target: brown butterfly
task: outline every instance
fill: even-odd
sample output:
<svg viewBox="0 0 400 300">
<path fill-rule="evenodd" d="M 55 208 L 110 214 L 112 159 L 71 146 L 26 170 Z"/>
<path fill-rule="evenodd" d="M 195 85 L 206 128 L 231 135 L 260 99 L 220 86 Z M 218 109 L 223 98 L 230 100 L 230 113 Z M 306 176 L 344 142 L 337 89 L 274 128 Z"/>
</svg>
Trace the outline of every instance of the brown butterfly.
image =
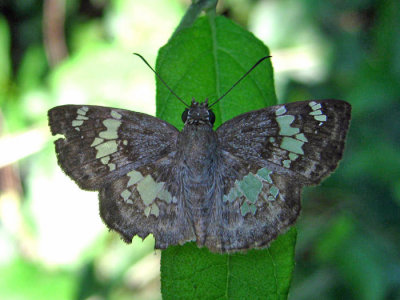
<svg viewBox="0 0 400 300">
<path fill-rule="evenodd" d="M 302 186 L 317 184 L 335 169 L 342 156 L 351 113 L 351 106 L 346 102 L 338 100 L 313 100 L 274 106 L 242 114 L 224 123 L 214 131 L 213 126 L 215 117 L 210 107 L 223 97 L 211 104 L 194 102 L 181 114 L 184 125 L 182 132 L 164 121 L 146 114 L 108 107 L 81 105 L 66 105 L 53 108 L 48 113 L 51 133 L 65 135 L 55 142 L 59 165 L 82 189 L 99 191 L 101 217 L 109 228 L 118 232 L 126 242 L 130 243 L 135 235 L 145 238 L 149 234 L 155 235 L 155 248 L 164 249 L 170 245 L 183 244 L 189 241 L 195 241 L 199 247 L 206 246 L 212 251 L 222 253 L 264 247 L 293 224 L 299 215 Z M 263 58 L 244 75 L 249 73 Z"/>
</svg>

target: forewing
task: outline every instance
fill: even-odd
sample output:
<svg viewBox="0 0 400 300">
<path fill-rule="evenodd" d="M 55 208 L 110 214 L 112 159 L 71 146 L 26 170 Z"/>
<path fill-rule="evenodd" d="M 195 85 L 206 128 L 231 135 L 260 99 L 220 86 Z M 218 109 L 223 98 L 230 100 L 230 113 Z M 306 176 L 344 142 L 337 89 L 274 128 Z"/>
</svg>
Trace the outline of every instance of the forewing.
<svg viewBox="0 0 400 300">
<path fill-rule="evenodd" d="M 304 184 L 316 184 L 335 169 L 343 153 L 346 134 L 349 126 L 351 110 L 351 106 L 346 102 L 338 100 L 316 100 L 290 103 L 271 107 L 243 114 L 224 123 L 217 130 L 220 147 L 240 159 L 260 164 L 271 163 L 270 168 L 278 173 L 295 177 Z"/>
<path fill-rule="evenodd" d="M 99 190 L 107 183 L 137 168 L 158 160 L 174 151 L 178 132 L 175 127 L 159 119 L 145 114 L 119 109 L 98 106 L 66 105 L 53 108 L 48 112 L 50 129 L 53 135 L 60 134 L 65 136 L 55 141 L 58 163 L 65 172 L 69 176 L 82 188 L 88 190 Z"/>
</svg>

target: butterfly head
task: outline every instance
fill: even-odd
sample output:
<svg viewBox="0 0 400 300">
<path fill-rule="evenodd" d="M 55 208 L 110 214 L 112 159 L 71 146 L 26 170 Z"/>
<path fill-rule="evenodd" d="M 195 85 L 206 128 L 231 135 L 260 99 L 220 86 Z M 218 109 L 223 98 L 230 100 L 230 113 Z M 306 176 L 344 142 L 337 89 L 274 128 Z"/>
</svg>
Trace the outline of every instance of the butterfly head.
<svg viewBox="0 0 400 300">
<path fill-rule="evenodd" d="M 182 114 L 182 121 L 186 124 L 195 124 L 193 125 L 208 124 L 213 125 L 215 121 L 215 116 L 213 112 L 209 109 L 208 104 L 208 99 L 207 99 L 202 103 L 197 103 L 193 97 L 190 107 L 185 109 L 185 110 Z"/>
</svg>

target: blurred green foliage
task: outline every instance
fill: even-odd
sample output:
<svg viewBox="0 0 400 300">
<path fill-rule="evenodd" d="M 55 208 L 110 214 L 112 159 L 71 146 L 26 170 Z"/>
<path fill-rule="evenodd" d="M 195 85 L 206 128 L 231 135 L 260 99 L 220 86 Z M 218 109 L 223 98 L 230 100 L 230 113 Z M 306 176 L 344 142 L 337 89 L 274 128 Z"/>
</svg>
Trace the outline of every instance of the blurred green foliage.
<svg viewBox="0 0 400 300">
<path fill-rule="evenodd" d="M 50 1 L 0 1 L 0 161 L 6 164 L 0 171 L 0 299 L 86 299 L 93 296 L 102 299 L 160 299 L 159 254 L 153 251 L 153 241 L 149 238 L 142 242 L 136 238 L 132 246 L 125 246 L 114 233 L 106 233 L 98 215 L 96 194 L 80 191 L 57 167 L 51 138 L 46 127 L 46 111 L 54 105 L 84 103 L 120 107 L 155 114 L 153 74 L 130 53 L 139 51 L 154 65 L 156 51 L 165 44 L 182 16 L 188 3 L 179 1 L 99 0 L 69 0 L 65 10 L 63 30 L 68 55 L 59 61 L 49 61 L 49 54 L 58 44 L 45 44 L 43 12 Z M 277 85 L 278 100 L 282 102 L 321 98 L 335 98 L 347 100 L 353 107 L 353 117 L 344 158 L 336 172 L 319 187 L 306 189 L 303 195 L 303 209 L 297 228 L 296 264 L 289 299 L 400 299 L 400 88 L 400 4 L 398 0 L 378 1 L 321 1 L 297 0 L 269 1 L 227 0 L 218 7 L 218 11 L 246 27 L 270 47 Z"/>
</svg>

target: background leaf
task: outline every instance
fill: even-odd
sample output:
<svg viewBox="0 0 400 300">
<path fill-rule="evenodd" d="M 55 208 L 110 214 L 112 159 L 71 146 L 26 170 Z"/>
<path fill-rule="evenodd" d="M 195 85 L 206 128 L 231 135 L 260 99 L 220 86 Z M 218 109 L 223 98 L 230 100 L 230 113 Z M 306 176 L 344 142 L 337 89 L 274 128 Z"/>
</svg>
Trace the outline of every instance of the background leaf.
<svg viewBox="0 0 400 300">
<path fill-rule="evenodd" d="M 296 232 L 293 228 L 286 234 L 279 237 L 268 250 L 250 250 L 245 254 L 222 255 L 210 253 L 206 248 L 200 249 L 193 243 L 168 248 L 162 252 L 161 265 L 162 294 L 164 299 L 186 298 L 239 299 L 251 298 L 286 299 L 294 263 L 294 251 Z M 176 93 L 189 104 L 192 97 L 202 102 L 207 97 L 213 102 L 227 90 L 260 58 L 270 53 L 267 47 L 250 33 L 223 17 L 208 16 L 200 18 L 192 27 L 182 31 L 160 50 L 157 62 L 157 71 Z M 258 67 L 227 96 L 213 108 L 217 118 L 216 125 L 242 113 L 267 106 L 276 104 L 271 62 L 267 61 Z M 180 129 L 183 125 L 180 117 L 184 107 L 161 83 L 157 81 L 157 116 L 172 123 Z"/>
</svg>

